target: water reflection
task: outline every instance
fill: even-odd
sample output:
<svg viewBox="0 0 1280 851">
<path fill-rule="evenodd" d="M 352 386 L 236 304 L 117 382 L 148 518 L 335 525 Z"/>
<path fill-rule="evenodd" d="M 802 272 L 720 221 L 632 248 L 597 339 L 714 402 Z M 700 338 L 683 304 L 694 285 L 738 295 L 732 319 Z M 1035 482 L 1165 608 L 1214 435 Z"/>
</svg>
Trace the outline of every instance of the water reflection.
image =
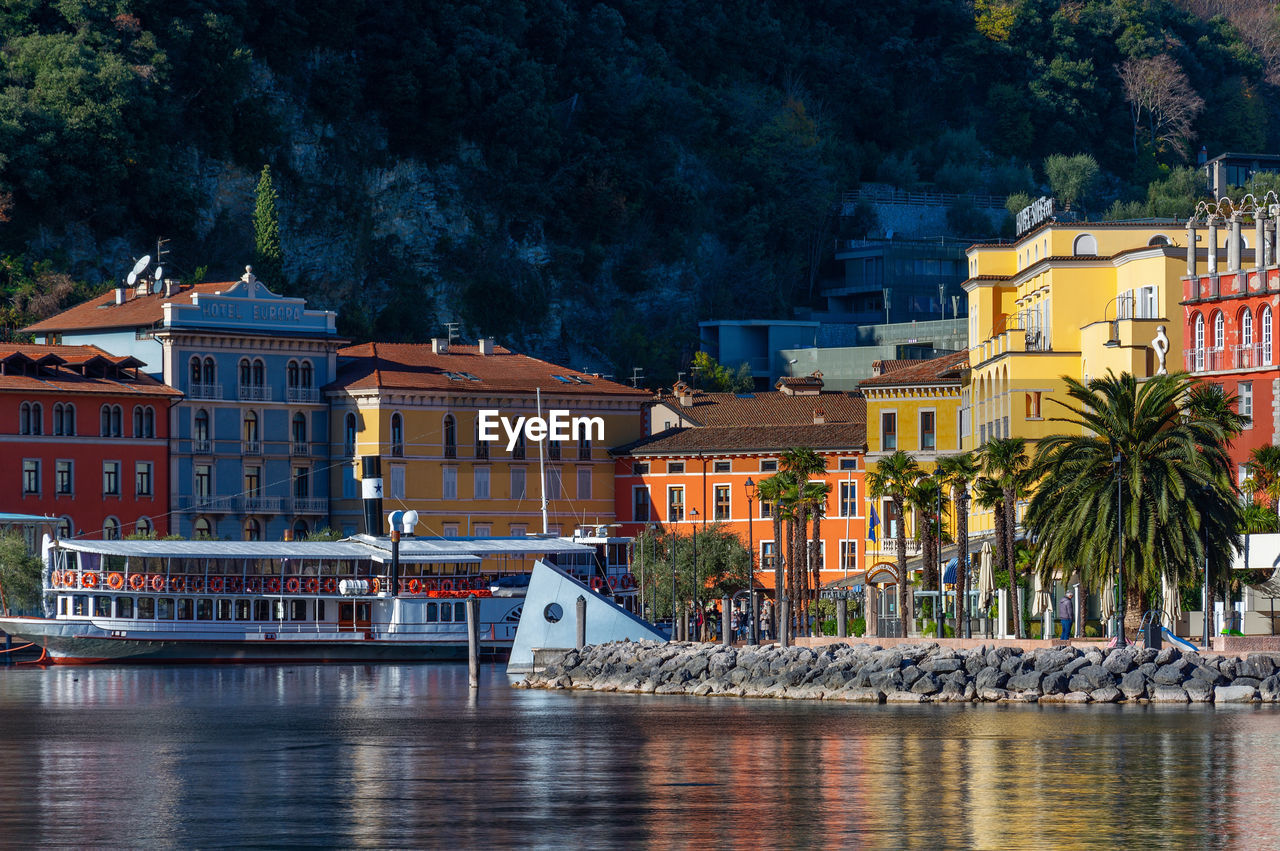
<svg viewBox="0 0 1280 851">
<path fill-rule="evenodd" d="M 471 695 L 465 666 L 336 666 L 0 669 L 0 835 L 10 842 L 71 846 L 297 845 L 471 847 L 534 846 L 879 847 L 1235 844 L 1275 835 L 1274 792 L 1280 779 L 1280 711 L 1269 707 L 900 707 L 512 691 L 499 670 L 487 667 L 480 692 Z"/>
</svg>

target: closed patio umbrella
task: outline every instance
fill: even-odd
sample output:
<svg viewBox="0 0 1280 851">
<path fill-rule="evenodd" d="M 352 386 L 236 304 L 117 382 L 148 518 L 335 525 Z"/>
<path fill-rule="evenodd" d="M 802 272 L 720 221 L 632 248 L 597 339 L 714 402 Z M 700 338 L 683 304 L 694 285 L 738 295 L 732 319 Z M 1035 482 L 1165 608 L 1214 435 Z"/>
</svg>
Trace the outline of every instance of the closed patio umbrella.
<svg viewBox="0 0 1280 851">
<path fill-rule="evenodd" d="M 1101 613 L 1104 621 L 1108 621 L 1113 617 L 1115 610 L 1115 588 L 1114 575 L 1108 571 L 1106 582 L 1101 592 L 1100 605 Z"/>
<path fill-rule="evenodd" d="M 980 553 L 978 583 L 977 589 L 979 593 L 982 607 L 988 608 L 995 591 L 992 550 L 990 541 L 983 543 Z"/>
<path fill-rule="evenodd" d="M 1034 590 L 1035 592 L 1032 613 L 1033 617 L 1040 617 L 1047 611 L 1052 610 L 1052 602 L 1051 593 L 1044 587 L 1038 568 L 1034 574 Z"/>
<path fill-rule="evenodd" d="M 1163 625 L 1172 631 L 1182 613 L 1180 593 L 1175 583 L 1172 583 L 1167 575 L 1162 575 L 1162 597 Z"/>
</svg>

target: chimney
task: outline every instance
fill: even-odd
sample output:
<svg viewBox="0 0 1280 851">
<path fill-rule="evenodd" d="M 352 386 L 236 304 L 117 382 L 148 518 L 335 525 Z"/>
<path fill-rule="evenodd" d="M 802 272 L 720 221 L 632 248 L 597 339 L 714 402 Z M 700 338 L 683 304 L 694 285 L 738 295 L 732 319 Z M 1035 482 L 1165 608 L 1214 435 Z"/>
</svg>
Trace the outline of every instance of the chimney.
<svg viewBox="0 0 1280 851">
<path fill-rule="evenodd" d="M 678 398 L 679 404 L 683 407 L 691 407 L 693 403 L 691 387 L 686 383 L 680 380 L 673 388 L 673 391 Z"/>
<path fill-rule="evenodd" d="M 119 305 L 124 303 L 126 300 L 126 288 L 122 285 L 115 288 L 115 304 Z"/>
<path fill-rule="evenodd" d="M 447 338 L 432 338 L 431 344 L 432 346 L 432 352 L 435 354 L 447 354 L 449 349 L 449 342 Z"/>
<path fill-rule="evenodd" d="M 480 355 L 491 355 L 494 353 L 495 341 L 491 336 L 490 338 L 481 338 L 478 342 Z"/>
<path fill-rule="evenodd" d="M 825 423 L 825 413 L 823 409 L 818 408 L 813 411 L 813 425 L 821 425 Z"/>
<path fill-rule="evenodd" d="M 170 297 L 173 295 L 175 280 L 170 278 L 165 278 L 163 284 L 163 292 L 166 297 Z"/>
</svg>

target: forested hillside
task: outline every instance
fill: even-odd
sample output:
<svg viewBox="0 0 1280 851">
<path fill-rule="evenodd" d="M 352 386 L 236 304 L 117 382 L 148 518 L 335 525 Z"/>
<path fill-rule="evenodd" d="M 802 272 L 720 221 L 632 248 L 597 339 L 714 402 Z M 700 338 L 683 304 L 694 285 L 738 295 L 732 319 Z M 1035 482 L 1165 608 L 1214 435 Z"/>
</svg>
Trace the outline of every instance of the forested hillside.
<svg viewBox="0 0 1280 851">
<path fill-rule="evenodd" d="M 170 238 L 169 271 L 188 278 L 234 278 L 253 254 L 253 189 L 263 164 L 270 164 L 279 196 L 284 279 L 268 283 L 341 312 L 343 331 L 355 338 L 422 339 L 459 320 L 464 336 L 487 335 L 533 352 L 625 376 L 636 365 L 665 381 L 695 348 L 697 319 L 786 314 L 810 297 L 811 274 L 834 238 L 866 224 L 832 215 L 839 193 L 871 179 L 913 188 L 1005 194 L 1038 191 L 1047 155 L 1090 153 L 1104 172 L 1092 209 L 1147 196 L 1145 187 L 1198 150 L 1277 151 L 1280 31 L 1273 3 L 1146 0 L 918 0 L 872 3 L 829 0 L 678 0 L 409 2 L 405 0 L 9 0 L 0 11 L 0 254 L 0 284 L 13 295 L 3 322 L 13 325 L 117 279 L 161 237 Z"/>
</svg>

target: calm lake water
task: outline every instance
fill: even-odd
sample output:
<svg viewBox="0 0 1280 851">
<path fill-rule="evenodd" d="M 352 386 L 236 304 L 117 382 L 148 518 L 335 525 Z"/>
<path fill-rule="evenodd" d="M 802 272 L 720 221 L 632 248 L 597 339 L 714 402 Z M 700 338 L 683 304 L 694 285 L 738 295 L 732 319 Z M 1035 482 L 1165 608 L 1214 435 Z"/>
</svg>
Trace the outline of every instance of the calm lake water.
<svg viewBox="0 0 1280 851">
<path fill-rule="evenodd" d="M 472 698 L 463 665 L 322 666 L 0 669 L 0 847 L 83 847 L 361 846 L 450 848 L 539 847 L 957 847 L 1274 846 L 1279 843 L 1280 708 L 877 706 L 510 690 L 501 668 L 486 667 L 482 689 Z"/>
</svg>

